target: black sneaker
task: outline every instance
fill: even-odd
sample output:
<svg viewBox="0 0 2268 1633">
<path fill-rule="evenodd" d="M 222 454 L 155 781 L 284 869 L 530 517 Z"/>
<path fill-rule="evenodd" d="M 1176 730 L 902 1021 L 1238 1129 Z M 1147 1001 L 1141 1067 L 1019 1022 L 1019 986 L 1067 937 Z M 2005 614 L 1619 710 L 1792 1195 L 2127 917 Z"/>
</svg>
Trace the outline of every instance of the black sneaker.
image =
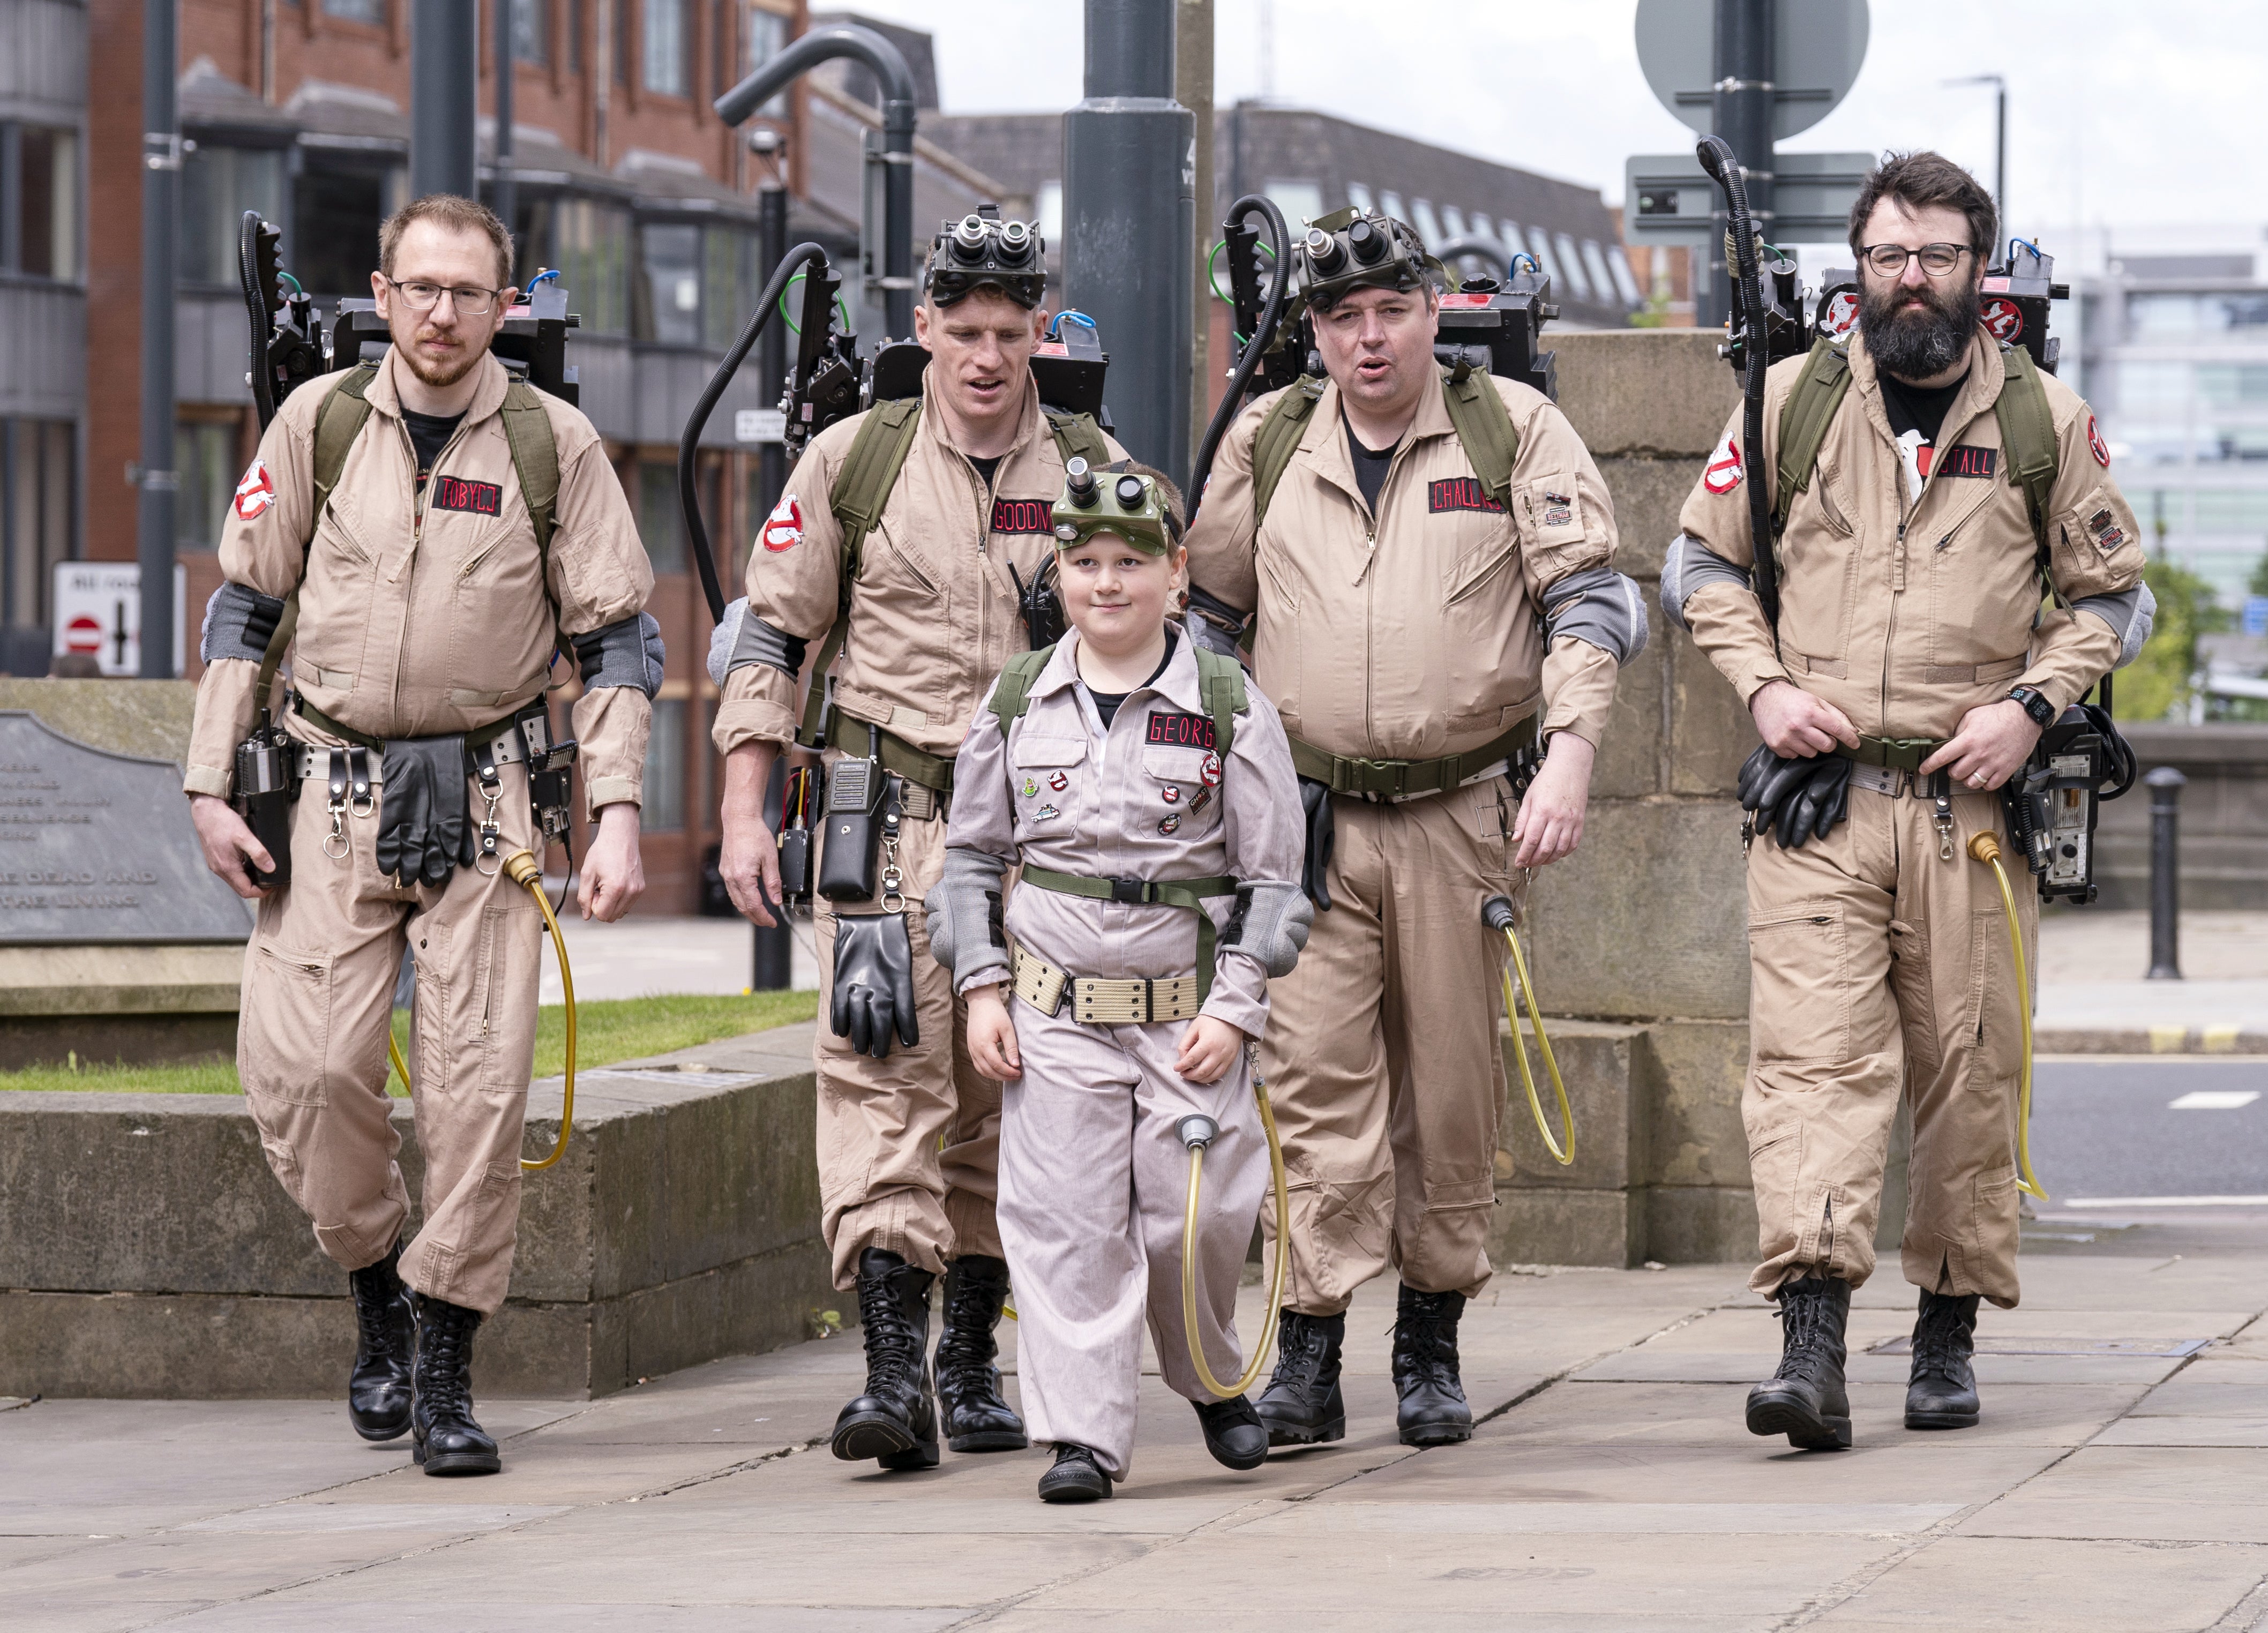
<svg viewBox="0 0 2268 1633">
<path fill-rule="evenodd" d="M 1053 1467 L 1038 1481 L 1038 1495 L 1042 1501 L 1053 1504 L 1083 1504 L 1112 1497 L 1112 1480 L 1100 1467 L 1091 1449 L 1072 1444 L 1064 1443 L 1057 1445 Z"/>
</svg>

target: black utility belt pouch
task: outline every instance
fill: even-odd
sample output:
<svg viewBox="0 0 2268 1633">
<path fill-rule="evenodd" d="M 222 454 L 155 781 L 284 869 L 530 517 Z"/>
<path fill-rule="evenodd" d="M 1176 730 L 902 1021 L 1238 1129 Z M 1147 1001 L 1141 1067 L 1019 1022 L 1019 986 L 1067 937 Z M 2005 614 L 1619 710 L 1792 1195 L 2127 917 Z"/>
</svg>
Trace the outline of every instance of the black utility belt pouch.
<svg viewBox="0 0 2268 1633">
<path fill-rule="evenodd" d="M 300 746 L 278 726 L 263 724 L 235 748 L 234 791 L 230 802 L 276 864 L 272 871 L 264 872 L 247 863 L 247 872 L 254 884 L 276 889 L 289 885 L 291 875 L 291 806 L 298 798 Z"/>
<path fill-rule="evenodd" d="M 783 904 L 792 910 L 808 910 L 812 890 L 812 832 L 809 823 L 814 776 L 806 765 L 788 771 L 784 786 L 783 819 L 777 839 L 778 858 Z"/>
<path fill-rule="evenodd" d="M 864 758 L 842 757 L 827 769 L 823 823 L 825 831 L 816 887 L 817 894 L 836 901 L 863 901 L 876 896 L 878 883 L 878 858 L 884 829 L 883 808 L 890 779 L 876 754 Z"/>
<path fill-rule="evenodd" d="M 553 739 L 548 709 L 540 703 L 519 716 L 517 725 L 527 754 L 531 808 L 536 830 L 547 842 L 564 842 L 572 827 L 573 767 L 578 758 L 579 746 L 573 739 Z"/>
</svg>

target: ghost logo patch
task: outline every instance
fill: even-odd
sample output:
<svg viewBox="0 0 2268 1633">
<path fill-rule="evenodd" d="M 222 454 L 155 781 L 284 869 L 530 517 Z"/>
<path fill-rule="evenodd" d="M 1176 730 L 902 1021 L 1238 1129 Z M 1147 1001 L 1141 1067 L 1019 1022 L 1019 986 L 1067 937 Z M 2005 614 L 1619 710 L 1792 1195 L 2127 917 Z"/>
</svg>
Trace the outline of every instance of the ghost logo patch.
<svg viewBox="0 0 2268 1633">
<path fill-rule="evenodd" d="M 1168 814 L 1160 820 L 1158 825 L 1158 830 L 1160 835 L 1168 836 L 1175 833 L 1181 826 L 1181 817 L 1177 814 Z"/>
<path fill-rule="evenodd" d="M 1182 796 L 1180 788 L 1176 785 L 1169 783 L 1163 786 L 1160 791 L 1163 802 L 1169 805 L 1177 804 Z"/>
<path fill-rule="evenodd" d="M 1218 785 L 1221 779 L 1221 763 L 1217 754 L 1209 753 L 1200 767 L 1200 780 L 1208 787 Z"/>
<path fill-rule="evenodd" d="M 778 504 L 767 519 L 759 533 L 760 541 L 767 551 L 778 553 L 786 552 L 804 538 L 804 521 L 796 496 L 792 492 L 784 495 Z"/>
<path fill-rule="evenodd" d="M 1744 473 L 1742 457 L 1733 438 L 1729 435 L 1724 444 L 1712 458 L 1704 473 L 1704 485 L 1711 494 L 1719 497 L 1731 493 L 1742 480 Z"/>
<path fill-rule="evenodd" d="M 1050 776 L 1048 785 L 1052 791 L 1062 792 L 1068 789 L 1069 779 L 1066 773 L 1057 770 Z"/>
<path fill-rule="evenodd" d="M 2100 432 L 2094 416 L 2090 413 L 2088 421 L 2088 436 L 2090 451 L 2099 466 L 2108 469 L 2110 464 L 2110 452 Z"/>
<path fill-rule="evenodd" d="M 1152 711 L 1148 720 L 1145 741 L 1149 744 L 1200 747 L 1210 751 L 1215 747 L 1214 725 L 1208 716 L 1174 710 L 1159 710 Z"/>
<path fill-rule="evenodd" d="M 248 522 L 256 519 L 272 505 L 276 497 L 274 486 L 262 460 L 255 460 L 241 479 L 234 492 L 234 511 L 239 519 Z"/>
<path fill-rule="evenodd" d="M 2101 550 L 2107 555 L 2125 541 L 2125 536 L 2111 511 L 2104 506 L 2087 518 L 2087 526 Z"/>
</svg>

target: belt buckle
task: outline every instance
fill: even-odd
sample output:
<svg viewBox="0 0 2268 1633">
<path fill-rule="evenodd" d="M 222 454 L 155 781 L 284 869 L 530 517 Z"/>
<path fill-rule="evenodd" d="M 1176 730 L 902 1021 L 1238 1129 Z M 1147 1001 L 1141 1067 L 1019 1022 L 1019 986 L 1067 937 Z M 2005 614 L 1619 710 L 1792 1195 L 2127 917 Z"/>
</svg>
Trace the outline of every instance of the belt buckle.
<svg viewBox="0 0 2268 1633">
<path fill-rule="evenodd" d="M 1141 904 L 1148 900 L 1145 891 L 1148 881 L 1138 879 L 1113 877 L 1107 880 L 1112 888 L 1108 900 L 1115 903 L 1128 904 Z"/>
</svg>

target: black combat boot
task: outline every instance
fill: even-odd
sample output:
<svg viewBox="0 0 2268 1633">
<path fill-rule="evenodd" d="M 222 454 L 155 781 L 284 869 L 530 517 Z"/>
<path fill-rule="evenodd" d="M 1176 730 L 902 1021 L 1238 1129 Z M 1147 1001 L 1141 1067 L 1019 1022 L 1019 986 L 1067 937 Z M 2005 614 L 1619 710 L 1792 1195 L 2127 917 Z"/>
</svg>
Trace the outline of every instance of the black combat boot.
<svg viewBox="0 0 2268 1633">
<path fill-rule="evenodd" d="M 474 1335 L 482 1318 L 479 1312 L 419 1294 L 415 1298 L 417 1328 L 414 1415 L 415 1460 L 430 1475 L 482 1475 L 500 1472 L 501 1461 L 497 1444 L 475 1420 L 469 1384 Z"/>
<path fill-rule="evenodd" d="M 1000 1375 L 994 1364 L 998 1350 L 994 1335 L 1009 1290 L 1009 1270 L 1004 1260 L 971 1254 L 947 1262 L 940 1333 L 935 1360 L 936 1388 L 949 1446 L 958 1453 L 1025 1449 L 1028 1444 L 1023 1423 L 1002 1395 Z"/>
<path fill-rule="evenodd" d="M 1399 1399 L 1397 1419 L 1402 1444 L 1423 1447 L 1469 1440 L 1474 1421 L 1462 1386 L 1455 1335 L 1465 1298 L 1457 1292 L 1425 1293 L 1403 1285 L 1400 1290 L 1392 1357 L 1392 1374 Z"/>
<path fill-rule="evenodd" d="M 350 1421 L 357 1434 L 368 1441 L 389 1441 L 409 1431 L 411 1422 L 416 1333 L 411 1292 L 397 1273 L 401 1246 L 398 1240 L 384 1259 L 349 1274 L 358 1329 L 357 1354 L 350 1374 L 348 1404 Z"/>
<path fill-rule="evenodd" d="M 927 1356 L 928 1295 L 935 1277 L 889 1251 L 869 1247 L 859 1254 L 858 1290 L 868 1371 L 865 1393 L 850 1401 L 839 1414 L 831 1441 L 835 1456 L 846 1460 L 876 1460 L 886 1470 L 932 1468 L 939 1463 L 936 1412 Z"/>
<path fill-rule="evenodd" d="M 1208 1451 L 1217 1462 L 1234 1470 L 1248 1470 L 1258 1467 L 1264 1460 L 1270 1442 L 1268 1433 L 1249 1400 L 1241 1394 L 1223 1401 L 1193 1402 Z"/>
<path fill-rule="evenodd" d="M 1837 1450 L 1852 1445 L 1850 1409 L 1845 1376 L 1846 1326 L 1852 1287 L 1838 1278 L 1815 1276 L 1782 1284 L 1778 1293 L 1783 1326 L 1784 1356 L 1775 1377 L 1754 1387 L 1747 1399 L 1746 1421 L 1750 1432 L 1759 1435 L 1786 1433 L 1791 1445 L 1801 1449 Z"/>
<path fill-rule="evenodd" d="M 1101 1469 L 1091 1449 L 1070 1443 L 1058 1443 L 1055 1449 L 1055 1463 L 1038 1482 L 1038 1494 L 1042 1501 L 1053 1504 L 1080 1504 L 1109 1498 L 1113 1494 L 1111 1479 Z"/>
<path fill-rule="evenodd" d="M 1340 1384 L 1341 1356 L 1344 1332 L 1344 1314 L 1320 1317 L 1285 1309 L 1280 1313 L 1277 1361 L 1272 1379 L 1255 1408 L 1273 1447 L 1342 1440 L 1345 1432 L 1345 1411 Z"/>
<path fill-rule="evenodd" d="M 1976 1426 L 1982 1411 L 1971 1362 L 1979 1298 L 1976 1295 L 1953 1296 L 1923 1291 L 1911 1343 L 1912 1360 L 1905 1409 L 1905 1426 L 1911 1430 L 1952 1429 Z"/>
</svg>

